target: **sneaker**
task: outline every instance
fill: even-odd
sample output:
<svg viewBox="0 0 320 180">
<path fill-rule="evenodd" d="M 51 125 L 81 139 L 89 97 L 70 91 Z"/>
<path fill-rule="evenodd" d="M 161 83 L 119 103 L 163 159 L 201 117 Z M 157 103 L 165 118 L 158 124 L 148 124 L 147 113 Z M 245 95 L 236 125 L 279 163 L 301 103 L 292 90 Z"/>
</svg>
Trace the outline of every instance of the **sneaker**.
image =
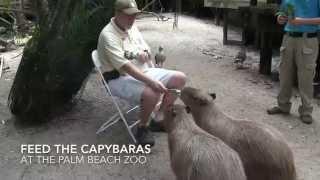
<svg viewBox="0 0 320 180">
<path fill-rule="evenodd" d="M 165 129 L 162 123 L 160 122 L 158 122 L 153 119 L 151 119 L 151 120 L 148 127 L 152 132 L 165 132 Z"/>
<path fill-rule="evenodd" d="M 301 115 L 300 118 L 303 123 L 307 124 L 311 124 L 313 121 L 313 119 L 311 115 Z"/>
<path fill-rule="evenodd" d="M 143 126 L 139 127 L 138 126 L 136 136 L 137 142 L 138 144 L 143 146 L 149 144 L 150 146 L 154 146 L 155 142 L 154 138 L 152 134 L 147 127 Z"/>
<path fill-rule="evenodd" d="M 267 113 L 270 115 L 277 114 L 289 114 L 289 112 L 281 110 L 280 107 L 276 106 L 274 107 L 273 107 L 269 109 L 267 109 Z"/>
</svg>

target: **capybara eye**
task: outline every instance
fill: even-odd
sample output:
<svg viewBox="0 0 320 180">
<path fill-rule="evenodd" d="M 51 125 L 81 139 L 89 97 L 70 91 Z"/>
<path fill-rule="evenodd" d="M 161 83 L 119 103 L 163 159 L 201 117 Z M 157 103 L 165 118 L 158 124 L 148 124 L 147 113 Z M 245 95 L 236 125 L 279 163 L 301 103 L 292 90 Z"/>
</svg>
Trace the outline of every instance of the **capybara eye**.
<svg viewBox="0 0 320 180">
<path fill-rule="evenodd" d="M 208 94 L 211 96 L 214 101 L 216 99 L 216 95 L 217 94 L 213 93 Z"/>
<path fill-rule="evenodd" d="M 185 107 L 187 113 L 190 113 L 191 112 L 191 108 L 188 106 Z"/>
</svg>

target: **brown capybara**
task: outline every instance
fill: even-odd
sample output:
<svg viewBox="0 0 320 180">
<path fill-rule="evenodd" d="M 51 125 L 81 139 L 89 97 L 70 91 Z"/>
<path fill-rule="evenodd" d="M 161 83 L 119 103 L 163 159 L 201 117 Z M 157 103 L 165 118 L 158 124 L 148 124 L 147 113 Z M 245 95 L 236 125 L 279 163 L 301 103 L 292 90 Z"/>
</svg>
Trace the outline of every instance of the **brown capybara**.
<svg viewBox="0 0 320 180">
<path fill-rule="evenodd" d="M 280 132 L 271 127 L 264 124 L 252 121 L 240 120 L 235 120 L 222 112 L 214 103 L 215 94 L 208 94 L 204 93 L 198 89 L 187 87 L 181 91 L 181 98 L 187 107 L 187 110 L 191 112 L 198 126 L 211 134 L 219 138 L 236 151 L 238 152 L 244 166 L 246 174 L 248 180 L 296 180 L 296 175 L 293 154 Z"/>
<path fill-rule="evenodd" d="M 178 180 L 246 180 L 245 174 L 241 160 L 237 153 L 222 141 L 206 132 L 197 126 L 194 122 L 191 115 L 186 112 L 185 106 L 179 105 L 173 105 L 165 111 L 164 123 L 168 136 L 170 154 L 171 164 L 172 168 Z"/>
</svg>

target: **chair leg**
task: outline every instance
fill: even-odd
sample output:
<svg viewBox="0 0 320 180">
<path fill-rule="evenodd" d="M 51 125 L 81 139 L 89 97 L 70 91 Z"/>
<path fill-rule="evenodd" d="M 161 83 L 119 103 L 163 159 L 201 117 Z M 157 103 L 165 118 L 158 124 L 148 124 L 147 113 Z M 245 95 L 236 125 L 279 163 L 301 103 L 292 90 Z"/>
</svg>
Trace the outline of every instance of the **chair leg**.
<svg viewBox="0 0 320 180">
<path fill-rule="evenodd" d="M 132 131 L 132 128 L 128 126 L 128 123 L 126 122 L 127 121 L 122 119 L 127 129 L 130 136 L 135 144 L 137 143 L 137 141 Z"/>
<path fill-rule="evenodd" d="M 140 120 L 137 120 L 137 121 L 130 125 L 129 126 L 130 130 L 131 129 L 135 126 L 140 123 Z"/>
<path fill-rule="evenodd" d="M 141 121 L 139 120 L 130 125 L 128 123 L 126 119 L 122 119 L 120 116 L 120 114 L 116 113 L 111 117 L 97 130 L 96 134 L 99 134 L 107 129 L 121 120 L 122 120 L 125 125 L 130 136 L 134 143 L 137 143 L 137 141 L 132 131 L 133 127 L 134 127 Z M 130 109 L 125 113 L 126 115 L 135 110 L 140 107 L 138 106 L 136 106 Z"/>
<path fill-rule="evenodd" d="M 98 134 L 104 131 L 108 128 L 112 126 L 113 124 L 117 123 L 120 119 L 120 118 L 119 114 L 117 114 L 113 115 L 113 116 L 109 118 L 109 120 L 104 123 L 97 131 L 96 134 Z"/>
</svg>

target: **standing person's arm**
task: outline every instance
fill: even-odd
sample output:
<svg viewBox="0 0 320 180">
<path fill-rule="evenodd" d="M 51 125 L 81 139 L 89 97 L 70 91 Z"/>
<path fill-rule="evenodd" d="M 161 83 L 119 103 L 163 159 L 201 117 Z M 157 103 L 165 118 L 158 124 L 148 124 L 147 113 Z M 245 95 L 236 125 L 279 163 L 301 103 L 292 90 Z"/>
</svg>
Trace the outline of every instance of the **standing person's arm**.
<svg viewBox="0 0 320 180">
<path fill-rule="evenodd" d="M 288 19 L 288 17 L 283 15 L 279 15 L 278 14 L 277 19 L 278 24 L 282 25 L 286 23 L 287 23 Z"/>
<path fill-rule="evenodd" d="M 286 23 L 287 23 L 288 19 L 288 17 L 285 12 L 284 12 L 281 10 L 279 11 L 275 14 L 279 14 L 277 16 L 277 20 L 278 24 L 282 25 Z M 283 0 L 280 6 L 281 8 L 279 9 L 284 9 L 284 8 L 286 5 L 285 1 Z"/>
<path fill-rule="evenodd" d="M 317 9 L 318 11 L 318 15 L 317 17 L 309 18 L 296 17 L 288 21 L 288 23 L 292 24 L 293 25 L 320 25 L 320 1 L 318 1 L 318 5 Z"/>
<path fill-rule="evenodd" d="M 290 24 L 295 25 L 320 25 L 320 17 L 314 18 L 306 18 L 296 17 L 293 19 L 288 21 Z"/>
</svg>

